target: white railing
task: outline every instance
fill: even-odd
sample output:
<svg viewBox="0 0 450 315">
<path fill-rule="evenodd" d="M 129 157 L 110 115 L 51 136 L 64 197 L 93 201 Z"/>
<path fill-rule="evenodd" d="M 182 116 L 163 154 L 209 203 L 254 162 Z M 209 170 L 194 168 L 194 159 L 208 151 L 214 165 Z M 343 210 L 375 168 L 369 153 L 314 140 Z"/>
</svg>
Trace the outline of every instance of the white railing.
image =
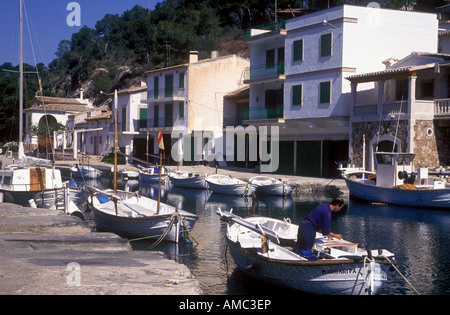
<svg viewBox="0 0 450 315">
<path fill-rule="evenodd" d="M 450 99 L 435 99 L 434 102 L 434 115 L 437 116 L 450 116 Z"/>
<path fill-rule="evenodd" d="M 382 115 L 395 114 L 399 113 L 404 114 L 408 113 L 408 103 L 405 101 L 401 102 L 400 100 L 396 102 L 383 103 L 380 107 Z M 358 117 L 379 116 L 379 104 L 366 104 L 362 105 L 353 105 L 353 117 Z"/>
</svg>

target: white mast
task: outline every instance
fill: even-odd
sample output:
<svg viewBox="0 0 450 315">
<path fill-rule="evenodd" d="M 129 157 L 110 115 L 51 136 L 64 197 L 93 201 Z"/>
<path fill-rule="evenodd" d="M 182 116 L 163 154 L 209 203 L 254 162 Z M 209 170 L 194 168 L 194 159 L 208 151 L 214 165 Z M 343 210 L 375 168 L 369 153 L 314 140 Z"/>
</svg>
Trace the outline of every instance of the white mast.
<svg viewBox="0 0 450 315">
<path fill-rule="evenodd" d="M 19 141 L 18 158 L 21 159 L 25 157 L 23 139 L 23 7 L 22 9 L 23 0 L 19 0 L 20 4 L 20 25 L 19 32 L 20 36 L 19 51 L 19 73 L 20 71 L 19 80 L 19 88 L 20 92 L 19 97 Z"/>
</svg>

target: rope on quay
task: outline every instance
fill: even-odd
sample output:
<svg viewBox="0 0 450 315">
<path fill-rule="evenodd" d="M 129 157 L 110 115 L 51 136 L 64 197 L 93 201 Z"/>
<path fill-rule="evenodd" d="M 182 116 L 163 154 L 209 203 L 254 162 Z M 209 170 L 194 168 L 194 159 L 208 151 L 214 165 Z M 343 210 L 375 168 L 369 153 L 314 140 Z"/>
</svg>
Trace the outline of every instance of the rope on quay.
<svg viewBox="0 0 450 315">
<path fill-rule="evenodd" d="M 213 295 L 217 295 L 211 287 L 210 287 L 205 283 L 197 279 L 189 279 L 181 280 L 173 279 L 169 279 L 165 281 L 165 286 L 176 285 L 180 283 L 182 283 L 190 281 L 196 281 L 201 284 L 207 288 L 211 291 Z"/>
<path fill-rule="evenodd" d="M 407 283 L 416 293 L 417 295 L 421 295 L 420 294 L 414 287 L 406 278 L 398 269 L 389 259 L 388 257 L 384 256 L 382 257 L 385 258 L 394 268 Z"/>
</svg>

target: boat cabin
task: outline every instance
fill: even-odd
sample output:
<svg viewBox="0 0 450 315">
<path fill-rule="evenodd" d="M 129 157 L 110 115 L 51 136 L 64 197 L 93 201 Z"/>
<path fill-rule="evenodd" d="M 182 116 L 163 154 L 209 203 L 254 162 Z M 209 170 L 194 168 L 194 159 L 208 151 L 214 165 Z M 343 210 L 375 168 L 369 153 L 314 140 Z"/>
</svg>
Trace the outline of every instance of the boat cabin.
<svg viewBox="0 0 450 315">
<path fill-rule="evenodd" d="M 408 153 L 399 153 L 379 152 L 375 152 L 375 158 L 377 170 L 377 176 L 376 185 L 383 187 L 391 187 L 409 183 L 410 184 L 414 184 L 416 173 L 414 173 L 414 169 L 413 162 L 416 154 Z"/>
</svg>

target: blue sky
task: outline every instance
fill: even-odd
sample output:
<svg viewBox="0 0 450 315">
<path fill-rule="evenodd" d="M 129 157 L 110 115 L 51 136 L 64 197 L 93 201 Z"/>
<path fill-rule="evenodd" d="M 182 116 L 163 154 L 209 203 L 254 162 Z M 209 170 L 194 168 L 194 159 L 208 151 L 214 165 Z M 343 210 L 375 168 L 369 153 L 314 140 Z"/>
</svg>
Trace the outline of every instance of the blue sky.
<svg viewBox="0 0 450 315">
<path fill-rule="evenodd" d="M 106 14 L 117 14 L 121 15 L 124 11 L 132 9 L 135 5 L 139 5 L 145 8 L 151 7 L 153 9 L 158 1 L 156 0 L 25 0 L 25 5 L 31 32 L 35 53 L 37 63 L 41 62 L 47 65 L 56 58 L 55 53 L 61 40 L 70 40 L 73 33 L 77 32 L 85 25 L 93 29 L 97 21 L 101 20 Z M 0 20 L 0 64 L 7 62 L 11 62 L 14 66 L 19 63 L 18 47 L 19 47 L 19 0 L 1 0 L 2 16 Z M 71 2 L 76 2 L 80 5 L 81 11 L 81 27 L 67 25 L 67 17 L 72 11 L 67 11 L 67 5 Z M 30 37 L 28 33 L 28 27 L 24 15 L 24 62 L 33 65 L 35 64 L 30 43 Z"/>
</svg>

